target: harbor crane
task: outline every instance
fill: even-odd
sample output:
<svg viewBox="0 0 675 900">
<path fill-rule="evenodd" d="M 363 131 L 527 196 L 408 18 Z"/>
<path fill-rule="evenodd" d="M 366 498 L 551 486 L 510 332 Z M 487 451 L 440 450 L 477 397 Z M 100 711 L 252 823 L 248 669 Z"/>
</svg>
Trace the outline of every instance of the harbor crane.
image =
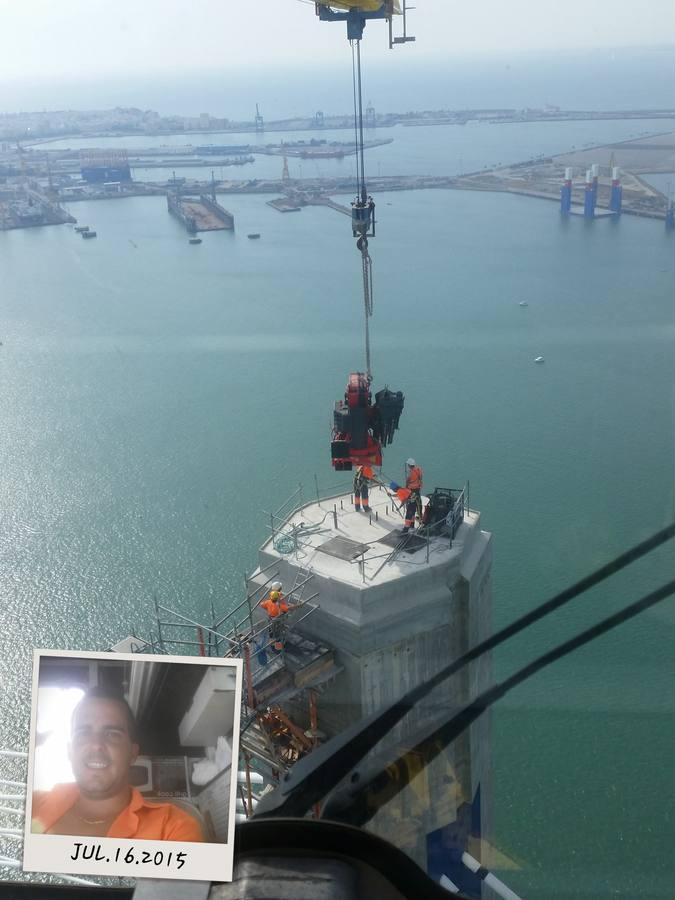
<svg viewBox="0 0 675 900">
<path fill-rule="evenodd" d="M 382 447 L 391 442 L 403 409 L 403 393 L 390 391 L 387 387 L 376 393 L 374 403 L 371 391 L 372 377 L 369 321 L 373 312 L 372 260 L 369 251 L 368 239 L 375 236 L 375 203 L 366 186 L 364 151 L 364 120 L 361 61 L 361 42 L 367 21 L 381 19 L 389 24 L 389 47 L 416 40 L 407 34 L 406 21 L 407 6 L 404 0 L 315 0 L 316 13 L 321 21 L 345 22 L 352 51 L 356 171 L 356 196 L 351 205 L 352 234 L 361 258 L 364 306 L 365 352 L 365 372 L 350 373 L 344 400 L 336 403 L 334 408 L 331 448 L 331 461 L 335 470 L 351 470 L 354 465 L 382 465 Z M 394 16 L 402 17 L 403 35 L 394 37 Z"/>
</svg>

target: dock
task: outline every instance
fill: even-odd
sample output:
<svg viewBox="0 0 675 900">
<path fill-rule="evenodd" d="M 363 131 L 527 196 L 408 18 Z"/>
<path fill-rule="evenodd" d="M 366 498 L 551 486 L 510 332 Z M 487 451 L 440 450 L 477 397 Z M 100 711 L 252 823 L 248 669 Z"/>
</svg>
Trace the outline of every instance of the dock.
<svg viewBox="0 0 675 900">
<path fill-rule="evenodd" d="M 5 192 L 5 196 L 0 198 L 0 230 L 8 230 L 48 225 L 68 224 L 75 224 L 77 220 L 61 206 L 56 198 L 50 197 L 27 184 L 14 186 Z"/>
<path fill-rule="evenodd" d="M 296 212 L 301 211 L 302 204 L 297 203 L 296 201 L 287 197 L 283 197 L 268 201 L 267 204 L 280 212 L 286 213 L 289 212 Z"/>
<path fill-rule="evenodd" d="M 189 233 L 193 234 L 198 232 L 224 230 L 234 230 L 234 216 L 216 201 L 203 194 L 197 198 L 184 196 L 174 193 L 167 193 L 167 210 L 184 224 Z"/>
<path fill-rule="evenodd" d="M 352 212 L 351 208 L 337 202 L 326 196 L 317 196 L 306 197 L 306 204 L 309 205 L 325 206 L 350 217 L 351 219 Z"/>
</svg>

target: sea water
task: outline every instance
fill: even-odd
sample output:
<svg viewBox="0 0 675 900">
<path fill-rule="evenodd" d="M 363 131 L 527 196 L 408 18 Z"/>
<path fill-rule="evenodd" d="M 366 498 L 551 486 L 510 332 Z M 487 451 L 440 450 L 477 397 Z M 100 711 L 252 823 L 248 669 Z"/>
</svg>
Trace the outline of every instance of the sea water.
<svg viewBox="0 0 675 900">
<path fill-rule="evenodd" d="M 102 649 L 131 632 L 151 634 L 155 599 L 199 618 L 239 603 L 273 510 L 302 482 L 305 492 L 350 481 L 331 472 L 329 457 L 331 408 L 351 371 L 364 367 L 360 265 L 347 218 L 322 207 L 282 216 L 256 195 L 221 198 L 236 218 L 236 231 L 205 234 L 195 248 L 160 196 L 72 204 L 71 211 L 99 235 L 86 243 L 67 226 L 0 232 L 0 375 L 3 401 L 0 434 L 0 598 L 5 626 L 0 657 L 3 698 L 0 747 L 26 746 L 31 647 Z M 394 443 L 386 452 L 384 472 L 401 481 L 405 459 L 412 454 L 424 468 L 426 487 L 471 485 L 471 501 L 494 536 L 494 625 L 506 623 L 672 520 L 675 388 L 675 245 L 661 223 L 625 216 L 619 221 L 561 220 L 555 203 L 499 194 L 427 191 L 378 194 L 378 235 L 371 243 L 374 268 L 373 367 L 375 382 L 405 392 L 406 405 Z M 675 785 L 672 766 L 675 605 L 669 600 L 534 677 L 499 703 L 494 713 L 495 843 L 517 867 L 501 875 L 526 897 L 569 896 L 671 896 Z M 396 129 L 395 142 L 368 157 L 389 174 L 459 170 L 631 135 L 642 122 Z M 502 677 L 554 644 L 672 577 L 674 552 L 666 547 L 498 651 L 494 673 Z M 319 164 L 330 175 L 341 163 Z"/>
</svg>

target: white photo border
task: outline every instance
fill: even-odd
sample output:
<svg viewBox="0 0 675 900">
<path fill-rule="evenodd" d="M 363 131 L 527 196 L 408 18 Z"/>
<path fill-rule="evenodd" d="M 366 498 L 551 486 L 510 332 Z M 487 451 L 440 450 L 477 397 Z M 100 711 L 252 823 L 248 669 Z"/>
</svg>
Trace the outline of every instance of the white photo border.
<svg viewBox="0 0 675 900">
<path fill-rule="evenodd" d="M 34 649 L 27 782 L 24 833 L 23 871 L 30 872 L 116 876 L 136 878 L 174 879 L 227 882 L 232 880 L 242 688 L 243 678 L 243 660 L 233 658 L 206 657 L 45 649 Z M 198 665 L 203 667 L 218 666 L 234 668 L 236 673 L 232 744 L 232 759 L 227 843 L 135 840 L 101 837 L 35 834 L 31 832 L 38 688 L 41 657 L 64 657 L 86 660 L 110 660 Z"/>
</svg>

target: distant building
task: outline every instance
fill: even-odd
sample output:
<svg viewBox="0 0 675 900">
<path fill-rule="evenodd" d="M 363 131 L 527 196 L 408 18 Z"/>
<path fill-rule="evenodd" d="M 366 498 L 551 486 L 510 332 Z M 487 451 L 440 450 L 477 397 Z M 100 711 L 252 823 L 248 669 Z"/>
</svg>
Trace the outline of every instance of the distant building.
<svg viewBox="0 0 675 900">
<path fill-rule="evenodd" d="M 80 164 L 81 178 L 90 183 L 131 181 L 131 176 L 127 150 L 107 149 L 85 149 L 80 152 Z"/>
</svg>

